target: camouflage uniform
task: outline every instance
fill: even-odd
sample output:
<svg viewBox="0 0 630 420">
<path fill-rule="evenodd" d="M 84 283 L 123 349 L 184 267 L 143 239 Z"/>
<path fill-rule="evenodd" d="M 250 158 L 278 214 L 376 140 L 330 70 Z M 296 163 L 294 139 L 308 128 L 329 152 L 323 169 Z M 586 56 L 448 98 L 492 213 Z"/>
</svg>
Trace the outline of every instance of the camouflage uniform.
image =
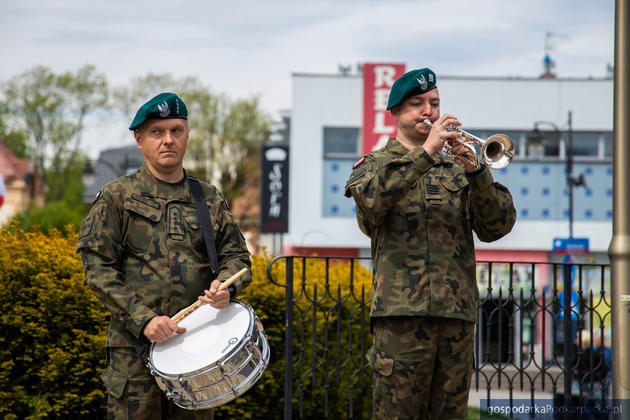
<svg viewBox="0 0 630 420">
<path fill-rule="evenodd" d="M 164 404 L 164 393 L 158 389 L 148 370 L 134 352 L 134 346 L 147 341 L 143 334 L 143 328 L 153 317 L 161 315 L 171 316 L 195 301 L 211 283 L 211 272 L 196 209 L 186 177 L 179 183 L 171 184 L 156 179 L 145 164 L 138 171 L 123 177 L 105 186 L 94 203 L 79 232 L 78 241 L 88 284 L 111 313 L 107 342 L 109 365 L 102 376 L 109 392 L 109 416 L 127 409 L 127 399 L 136 401 L 137 410 L 114 418 L 160 418 L 160 404 Z M 251 265 L 245 241 L 222 196 L 212 185 L 200 183 L 210 211 L 220 269 L 218 279 L 223 281 L 244 267 Z M 234 283 L 237 295 L 252 279 L 249 271 Z M 188 416 L 211 418 L 212 409 L 196 412 L 186 412 Z M 146 407 L 137 402 L 146 401 Z"/>
<path fill-rule="evenodd" d="M 431 389 L 431 400 L 446 398 L 445 411 L 450 402 L 462 402 L 467 396 L 472 364 L 472 338 L 477 315 L 478 288 L 477 290 L 473 229 L 480 240 L 488 242 L 501 238 L 511 230 L 516 216 L 510 193 L 505 187 L 494 182 L 488 168 L 468 177 L 462 167 L 438 153 L 430 157 L 421 146 L 409 152 L 396 139 L 390 139 L 385 147 L 365 156 L 357 163 L 346 186 L 345 195 L 355 198 L 359 228 L 371 238 L 374 273 L 371 312 L 375 344 L 368 356 L 375 373 L 375 399 L 387 393 L 378 387 L 410 388 L 412 383 L 404 382 L 402 374 L 392 374 L 401 371 L 403 361 L 419 361 L 421 354 L 431 348 L 433 353 L 448 351 L 448 345 L 441 344 L 452 342 L 454 337 L 460 337 L 468 348 L 452 354 L 452 361 L 459 360 L 462 366 L 449 368 L 462 371 L 459 388 L 465 381 L 464 398 L 451 393 L 448 397 L 434 395 L 439 389 Z M 387 317 L 415 317 L 411 337 L 430 342 L 421 344 L 413 351 L 403 345 L 397 350 L 395 345 L 386 344 L 382 336 L 389 325 Z M 386 410 L 390 418 L 419 418 L 396 413 L 395 406 L 407 406 L 412 402 L 403 400 Z M 430 386 L 433 373 L 430 369 L 415 372 L 426 381 L 421 387 Z M 437 368 L 445 354 L 441 354 L 433 369 Z M 440 415 L 439 409 L 435 408 L 429 415 Z M 435 324 L 438 318 L 443 319 L 441 324 Z"/>
</svg>

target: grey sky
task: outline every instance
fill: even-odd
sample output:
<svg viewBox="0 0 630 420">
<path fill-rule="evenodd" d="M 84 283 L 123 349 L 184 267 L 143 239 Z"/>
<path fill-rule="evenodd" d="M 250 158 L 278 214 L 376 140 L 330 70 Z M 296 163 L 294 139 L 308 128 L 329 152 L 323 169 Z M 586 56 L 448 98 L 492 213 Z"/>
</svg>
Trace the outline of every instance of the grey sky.
<svg viewBox="0 0 630 420">
<path fill-rule="evenodd" d="M 614 0 L 421 0 L 417 1 L 331 0 L 216 1 L 212 0 L 166 1 L 111 0 L 104 2 L 69 0 L 0 0 L 0 82 L 38 65 L 48 66 L 55 71 L 75 70 L 85 64 L 94 64 L 113 85 L 126 84 L 132 77 L 153 73 L 170 73 L 177 77 L 196 76 L 214 91 L 235 98 L 258 95 L 265 110 L 271 114 L 291 107 L 291 74 L 295 72 L 336 73 L 339 64 L 355 66 L 361 62 L 402 62 L 409 68 L 429 66 L 439 75 L 536 77 L 541 73 L 546 31 L 552 31 L 551 52 L 559 77 L 602 77 L 606 75 L 606 66 L 613 63 Z M 115 139 L 94 143 L 104 147 L 121 142 L 119 135 Z M 91 136 L 108 127 L 92 127 Z"/>
</svg>

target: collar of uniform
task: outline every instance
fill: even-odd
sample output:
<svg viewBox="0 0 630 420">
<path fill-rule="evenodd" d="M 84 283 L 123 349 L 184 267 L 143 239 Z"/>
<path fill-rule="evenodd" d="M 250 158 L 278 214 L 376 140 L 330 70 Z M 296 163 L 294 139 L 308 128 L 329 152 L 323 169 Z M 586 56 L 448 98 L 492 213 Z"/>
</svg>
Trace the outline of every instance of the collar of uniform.
<svg viewBox="0 0 630 420">
<path fill-rule="evenodd" d="M 190 202 L 192 199 L 190 194 L 189 185 L 187 181 L 187 175 L 184 169 L 184 178 L 180 182 L 173 184 L 162 181 L 156 178 L 149 169 L 145 162 L 143 163 L 138 171 L 139 178 L 143 181 L 143 192 L 155 197 L 163 198 L 169 201 L 173 200 Z"/>
</svg>

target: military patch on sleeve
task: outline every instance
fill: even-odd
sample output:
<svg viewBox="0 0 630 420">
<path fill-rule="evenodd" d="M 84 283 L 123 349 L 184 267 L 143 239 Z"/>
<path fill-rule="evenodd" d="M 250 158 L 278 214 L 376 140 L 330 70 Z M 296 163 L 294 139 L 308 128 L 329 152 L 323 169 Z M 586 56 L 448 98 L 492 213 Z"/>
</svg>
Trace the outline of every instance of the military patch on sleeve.
<svg viewBox="0 0 630 420">
<path fill-rule="evenodd" d="M 353 169 L 354 169 L 360 165 L 365 161 L 365 156 L 361 157 L 355 164 L 354 162 Z"/>
<path fill-rule="evenodd" d="M 93 204 L 97 202 L 101 195 L 101 191 L 99 190 L 97 194 L 95 196 L 92 203 Z"/>
<path fill-rule="evenodd" d="M 82 223 L 80 230 L 78 234 L 78 239 L 81 239 L 87 236 L 90 232 L 92 228 L 92 226 L 94 222 L 94 218 L 92 217 L 87 217 Z"/>
</svg>

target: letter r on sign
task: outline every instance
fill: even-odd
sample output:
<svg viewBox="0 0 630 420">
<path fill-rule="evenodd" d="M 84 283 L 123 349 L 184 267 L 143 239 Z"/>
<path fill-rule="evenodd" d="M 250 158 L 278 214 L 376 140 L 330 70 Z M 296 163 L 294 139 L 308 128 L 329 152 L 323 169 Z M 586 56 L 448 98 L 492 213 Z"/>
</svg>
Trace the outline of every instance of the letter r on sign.
<svg viewBox="0 0 630 420">
<path fill-rule="evenodd" d="M 395 68 L 390 66 L 376 66 L 374 68 L 375 78 L 375 82 L 374 86 L 377 87 L 385 86 L 390 87 L 393 85 L 396 72 Z"/>
</svg>

